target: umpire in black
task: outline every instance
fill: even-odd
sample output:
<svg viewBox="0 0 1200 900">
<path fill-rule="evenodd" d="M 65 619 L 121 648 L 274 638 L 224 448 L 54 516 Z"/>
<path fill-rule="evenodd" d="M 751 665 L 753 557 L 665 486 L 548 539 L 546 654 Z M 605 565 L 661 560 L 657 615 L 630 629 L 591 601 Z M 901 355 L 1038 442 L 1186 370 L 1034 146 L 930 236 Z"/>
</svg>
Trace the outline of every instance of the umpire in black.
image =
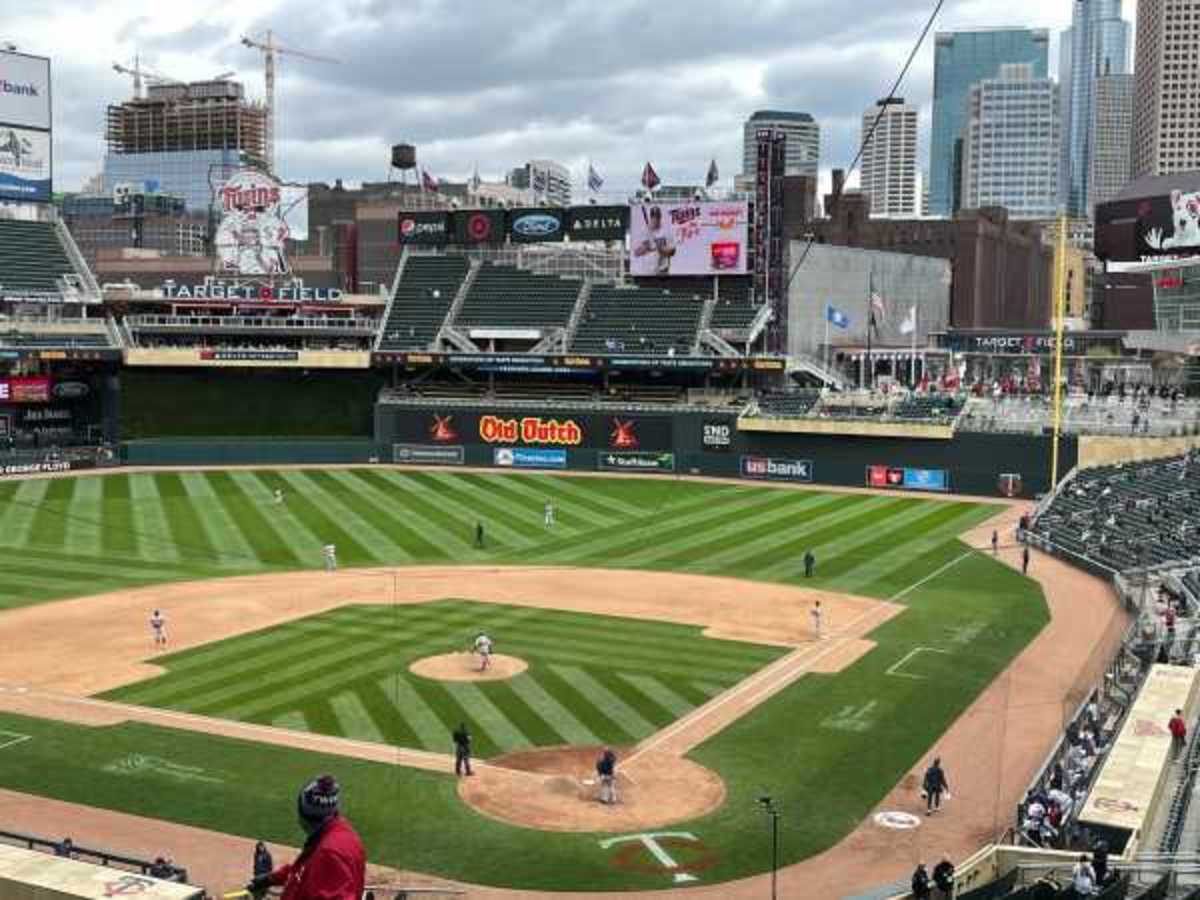
<svg viewBox="0 0 1200 900">
<path fill-rule="evenodd" d="M 458 727 L 452 734 L 453 741 L 455 746 L 455 775 L 460 776 L 464 775 L 469 776 L 473 775 L 470 763 L 471 736 L 464 723 L 460 723 Z"/>
<path fill-rule="evenodd" d="M 940 757 L 935 757 L 932 763 L 925 772 L 923 786 L 927 801 L 927 816 L 940 809 L 941 794 L 949 788 L 945 773 L 941 766 Z"/>
</svg>

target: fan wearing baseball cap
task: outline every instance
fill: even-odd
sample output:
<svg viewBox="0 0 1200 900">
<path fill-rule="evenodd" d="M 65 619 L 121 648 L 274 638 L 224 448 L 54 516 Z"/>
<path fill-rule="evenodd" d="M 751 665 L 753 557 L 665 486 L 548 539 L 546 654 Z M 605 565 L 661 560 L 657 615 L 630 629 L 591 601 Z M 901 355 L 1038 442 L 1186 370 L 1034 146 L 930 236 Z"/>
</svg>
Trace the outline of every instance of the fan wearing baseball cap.
<svg viewBox="0 0 1200 900">
<path fill-rule="evenodd" d="M 300 853 L 294 862 L 281 866 L 269 874 L 256 877 L 246 888 L 251 894 L 260 895 L 273 886 L 283 886 L 282 900 L 360 900 L 365 884 L 365 852 L 360 839 L 347 820 L 340 815 L 340 785 L 331 775 L 323 775 L 306 784 L 297 797 L 297 810 L 299 822 L 307 837 Z"/>
</svg>

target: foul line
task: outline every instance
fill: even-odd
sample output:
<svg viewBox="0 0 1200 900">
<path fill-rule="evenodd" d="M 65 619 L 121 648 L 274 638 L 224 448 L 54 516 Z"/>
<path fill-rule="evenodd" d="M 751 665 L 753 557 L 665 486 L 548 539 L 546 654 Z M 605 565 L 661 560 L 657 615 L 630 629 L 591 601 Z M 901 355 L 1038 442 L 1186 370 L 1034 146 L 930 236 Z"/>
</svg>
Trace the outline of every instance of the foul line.
<svg viewBox="0 0 1200 900">
<path fill-rule="evenodd" d="M 919 680 L 924 680 L 929 676 L 916 675 L 895 671 L 917 654 L 923 651 L 946 654 L 950 651 L 927 647 L 915 647 L 908 653 L 885 671 L 885 674 L 897 677 L 901 677 Z"/>
<path fill-rule="evenodd" d="M 8 748 L 32 739 L 32 736 L 14 732 L 4 731 L 0 731 L 0 735 L 6 735 L 13 739 L 0 743 L 0 750 Z"/>
<path fill-rule="evenodd" d="M 889 598 L 889 602 L 898 600 L 912 591 L 931 580 L 937 577 L 945 571 L 976 552 L 973 548 L 965 552 L 958 557 L 945 564 L 933 572 L 906 588 Z"/>
</svg>

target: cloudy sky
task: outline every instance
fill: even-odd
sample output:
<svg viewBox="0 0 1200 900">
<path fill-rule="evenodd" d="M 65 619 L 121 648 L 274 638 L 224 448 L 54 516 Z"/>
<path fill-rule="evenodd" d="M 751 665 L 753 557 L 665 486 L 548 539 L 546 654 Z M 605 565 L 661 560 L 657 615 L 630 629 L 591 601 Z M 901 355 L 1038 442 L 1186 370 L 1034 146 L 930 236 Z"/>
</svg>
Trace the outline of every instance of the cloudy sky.
<svg viewBox="0 0 1200 900">
<path fill-rule="evenodd" d="M 204 78 L 234 69 L 254 97 L 262 97 L 262 57 L 239 44 L 239 36 L 273 28 L 285 45 L 340 59 L 334 65 L 282 57 L 279 83 L 277 168 L 287 180 L 383 180 L 387 175 L 388 146 L 401 140 L 417 144 L 420 164 L 438 177 L 462 179 L 476 167 L 487 180 L 530 158 L 553 157 L 573 169 L 579 194 L 589 157 L 614 191 L 635 187 L 643 162 L 651 159 L 665 183 L 696 183 L 714 157 L 727 184 L 741 168 L 741 122 L 755 108 L 780 108 L 810 111 L 822 125 L 822 171 L 849 163 L 856 149 L 863 110 L 888 91 L 934 2 L 921 0 L 517 0 L 206 0 L 174 4 L 157 0 L 43 0 L 0 22 L 0 42 L 53 58 L 57 190 L 75 190 L 102 165 L 104 105 L 130 96 L 131 81 L 111 68 L 140 52 L 144 65 L 178 79 Z M 1062 28 L 1069 24 L 1071 0 L 947 0 L 935 28 L 943 30 L 999 25 Z M 900 90 L 922 106 L 922 140 L 927 143 L 933 55 L 929 39 Z M 1134 1 L 1124 0 L 1126 18 L 1133 19 Z"/>
</svg>

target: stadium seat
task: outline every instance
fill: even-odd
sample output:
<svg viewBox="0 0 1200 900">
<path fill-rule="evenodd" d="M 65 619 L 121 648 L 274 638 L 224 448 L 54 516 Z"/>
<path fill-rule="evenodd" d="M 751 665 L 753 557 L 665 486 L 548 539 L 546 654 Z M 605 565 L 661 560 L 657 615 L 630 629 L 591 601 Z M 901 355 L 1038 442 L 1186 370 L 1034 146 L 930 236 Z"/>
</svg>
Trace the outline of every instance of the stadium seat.
<svg viewBox="0 0 1200 900">
<path fill-rule="evenodd" d="M 672 352 L 682 355 L 689 355 L 697 338 L 703 301 L 692 297 L 682 297 L 663 290 L 618 286 L 611 284 L 593 285 L 587 308 L 580 322 L 572 344 L 573 349 L 579 352 L 645 354 L 663 355 Z"/>
<path fill-rule="evenodd" d="M 408 259 L 385 323 L 380 350 L 426 350 L 437 334 L 468 271 L 468 263 L 465 258 L 456 256 L 413 256 Z"/>
<path fill-rule="evenodd" d="M 73 274 L 74 270 L 59 240 L 53 223 L 47 222 L 0 219 L 0 289 L 9 294 L 24 291 L 42 293 L 59 293 L 59 288 L 56 279 Z"/>
<path fill-rule="evenodd" d="M 481 267 L 454 322 L 457 327 L 526 328 L 546 329 L 566 326 L 582 286 L 582 281 L 532 273 L 512 266 L 497 265 L 484 262 Z"/>
</svg>

